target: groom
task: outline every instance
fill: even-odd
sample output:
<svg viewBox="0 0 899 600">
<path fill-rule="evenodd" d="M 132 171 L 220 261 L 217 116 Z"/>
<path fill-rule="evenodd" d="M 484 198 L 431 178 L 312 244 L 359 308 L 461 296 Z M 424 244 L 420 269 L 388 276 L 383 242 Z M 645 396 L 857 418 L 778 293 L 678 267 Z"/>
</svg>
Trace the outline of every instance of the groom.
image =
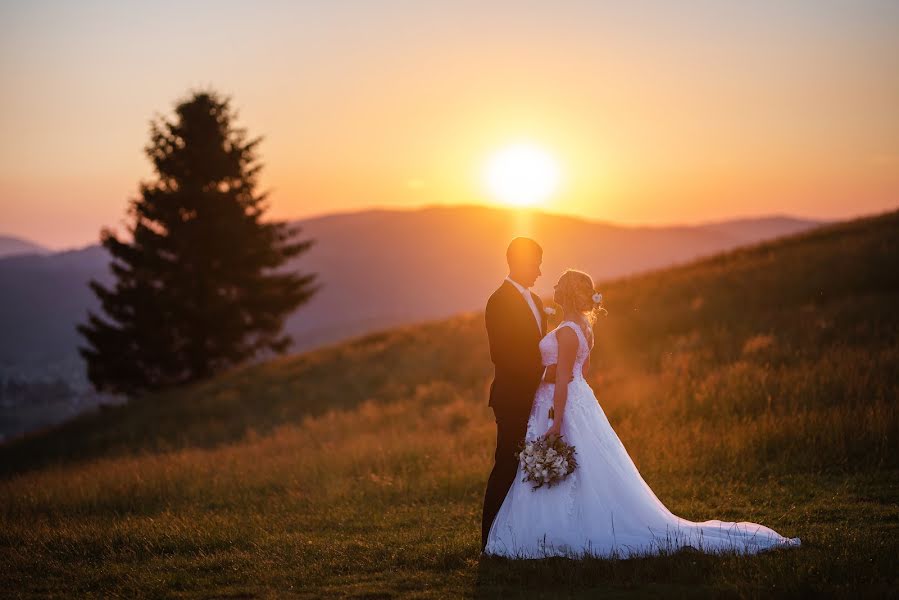
<svg viewBox="0 0 899 600">
<path fill-rule="evenodd" d="M 484 500 L 482 522 L 482 550 L 486 545 L 489 530 L 515 477 L 518 464 L 516 453 L 525 436 L 532 403 L 544 370 L 538 345 L 546 330 L 546 318 L 541 299 L 529 290 L 541 273 L 542 249 L 533 239 L 518 237 L 511 241 L 506 252 L 509 274 L 501 285 L 488 299 L 485 314 L 491 360 L 495 367 L 494 379 L 490 388 L 489 405 L 493 409 L 497 426 L 497 442 L 494 466 L 489 477 Z"/>
</svg>

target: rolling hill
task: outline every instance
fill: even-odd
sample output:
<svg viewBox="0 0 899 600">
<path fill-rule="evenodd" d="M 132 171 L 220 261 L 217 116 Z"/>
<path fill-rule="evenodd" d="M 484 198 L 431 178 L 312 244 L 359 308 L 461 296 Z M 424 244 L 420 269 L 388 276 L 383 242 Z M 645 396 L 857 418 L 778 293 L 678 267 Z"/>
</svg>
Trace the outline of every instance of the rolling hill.
<svg viewBox="0 0 899 600">
<path fill-rule="evenodd" d="M 383 328 L 479 309 L 505 273 L 504 247 L 513 236 L 527 231 L 545 245 L 544 275 L 535 289 L 551 291 L 553 275 L 570 266 L 579 266 L 604 279 L 667 265 L 747 243 L 812 228 L 818 222 L 781 217 L 735 220 L 688 227 L 624 227 L 535 212 L 522 222 L 515 211 L 481 206 L 442 206 L 411 210 L 374 210 L 312 218 L 293 223 L 317 243 L 291 266 L 299 270 L 318 272 L 324 288 L 286 321 L 286 329 L 295 339 L 293 351 L 305 350 Z M 86 284 L 92 277 L 110 285 L 107 254 L 102 247 L 95 245 L 56 254 L 15 256 L 0 260 L 0 376 L 29 385 L 34 397 L 49 385 L 70 387 L 70 397 L 59 400 L 44 397 L 38 409 L 23 400 L 4 398 L 0 387 L 0 439 L 52 423 L 110 400 L 93 392 L 86 377 L 86 368 L 76 349 L 81 342 L 74 325 L 84 320 L 88 309 L 99 310 L 98 302 Z"/>
<path fill-rule="evenodd" d="M 297 270 L 319 272 L 324 286 L 320 293 L 287 320 L 286 328 L 295 338 L 294 350 L 307 349 L 392 325 L 449 316 L 461 311 L 478 309 L 505 272 L 504 247 L 513 236 L 527 230 L 546 246 L 543 280 L 538 282 L 537 290 L 550 291 L 549 277 L 577 264 L 604 279 L 676 263 L 748 243 L 809 229 L 819 222 L 781 217 L 730 221 L 690 227 L 623 227 L 536 212 L 527 223 L 518 222 L 515 211 L 477 206 L 453 206 L 407 210 L 373 210 L 314 218 L 293 222 L 303 230 L 302 237 L 318 240 L 311 250 L 293 263 Z M 0 260 L 0 332 L 0 365 L 44 372 L 49 364 L 61 363 L 60 372 L 83 371 L 75 348 L 81 343 L 74 326 L 84 320 L 87 309 L 98 310 L 98 304 L 86 284 L 92 277 L 109 284 L 108 257 L 99 245 L 47 255 L 15 256 Z"/>
<path fill-rule="evenodd" d="M 580 267 L 602 280 L 671 265 L 746 244 L 811 229 L 821 222 L 783 217 L 737 220 L 693 226 L 627 227 L 540 212 L 525 213 L 481 206 L 436 206 L 417 210 L 378 210 L 328 216 L 297 222 L 307 235 L 320 241 L 298 265 L 319 272 L 325 285 L 320 294 L 288 320 L 287 327 L 296 340 L 295 350 L 307 349 L 392 325 L 444 317 L 463 311 L 482 309 L 485 300 L 506 274 L 505 247 L 515 235 L 529 235 L 539 241 L 544 248 L 543 276 L 534 287 L 538 293 L 550 293 L 555 277 L 568 267 Z"/>
<path fill-rule="evenodd" d="M 615 595 L 882 596 L 896 589 L 899 508 L 899 314 L 899 212 L 829 226 L 653 272 L 607 280 L 601 285 L 610 315 L 598 322 L 590 382 L 610 420 L 647 482 L 671 511 L 690 519 L 752 520 L 803 539 L 803 548 L 748 557 L 681 554 L 626 561 L 507 561 L 478 558 L 480 502 L 493 448 L 493 420 L 485 404 L 491 371 L 481 312 L 377 332 L 312 351 L 234 370 L 206 383 L 133 401 L 0 446 L 0 562 L 0 585 L 27 595 L 382 597 L 534 597 Z"/>
<path fill-rule="evenodd" d="M 47 248 L 33 242 L 18 237 L 5 235 L 0 235 L 0 258 L 21 254 L 46 254 L 50 252 Z"/>
</svg>

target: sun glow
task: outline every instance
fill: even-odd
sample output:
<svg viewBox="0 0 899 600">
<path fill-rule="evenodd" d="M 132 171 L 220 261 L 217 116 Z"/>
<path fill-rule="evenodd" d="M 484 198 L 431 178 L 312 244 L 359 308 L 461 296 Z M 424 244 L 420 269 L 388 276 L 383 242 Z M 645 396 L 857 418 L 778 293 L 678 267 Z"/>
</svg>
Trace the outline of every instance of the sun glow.
<svg viewBox="0 0 899 600">
<path fill-rule="evenodd" d="M 536 145 L 529 143 L 519 143 L 504 148 L 491 157 L 485 169 L 485 184 L 490 193 L 498 200 L 508 204 L 519 206 L 531 206 L 543 202 L 556 191 L 560 178 L 559 169 L 556 161 L 548 152 Z"/>
</svg>

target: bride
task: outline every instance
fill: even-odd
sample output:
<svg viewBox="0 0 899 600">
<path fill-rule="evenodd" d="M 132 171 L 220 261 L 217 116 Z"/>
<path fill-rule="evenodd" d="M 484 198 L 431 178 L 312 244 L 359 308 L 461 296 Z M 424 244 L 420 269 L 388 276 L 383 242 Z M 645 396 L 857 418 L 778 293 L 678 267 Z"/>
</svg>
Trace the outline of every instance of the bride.
<svg viewBox="0 0 899 600">
<path fill-rule="evenodd" d="M 578 467 L 566 478 L 552 487 L 534 490 L 524 479 L 521 466 L 489 531 L 484 553 L 515 558 L 540 558 L 548 556 L 570 556 L 628 557 L 657 554 L 687 547 L 706 552 L 733 552 L 748 554 L 776 547 L 800 546 L 800 538 L 787 538 L 760 524 L 714 520 L 694 522 L 676 516 L 667 509 L 644 481 L 606 417 L 585 377 L 593 344 L 592 325 L 601 306 L 601 295 L 594 293 L 594 283 L 587 273 L 570 269 L 562 274 L 554 288 L 554 301 L 564 309 L 562 323 L 542 338 L 539 345 L 543 364 L 549 368 L 535 395 L 527 427 L 526 440 L 531 441 L 543 435 L 561 434 L 563 440 L 575 447 Z M 547 381 L 555 379 L 561 383 L 570 377 L 568 385 L 556 385 Z M 549 418 L 550 407 L 558 419 Z"/>
</svg>

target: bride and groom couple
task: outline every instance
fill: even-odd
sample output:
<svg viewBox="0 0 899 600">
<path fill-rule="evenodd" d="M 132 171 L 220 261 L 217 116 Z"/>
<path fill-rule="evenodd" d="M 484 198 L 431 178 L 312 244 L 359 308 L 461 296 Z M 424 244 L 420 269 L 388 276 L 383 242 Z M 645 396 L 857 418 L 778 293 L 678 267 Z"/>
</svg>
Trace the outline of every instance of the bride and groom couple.
<svg viewBox="0 0 899 600">
<path fill-rule="evenodd" d="M 541 274 L 542 249 L 534 240 L 518 237 L 506 249 L 510 275 L 489 298 L 485 313 L 490 355 L 496 369 L 489 399 L 497 424 L 495 463 L 487 483 L 482 516 L 482 549 L 485 554 L 521 558 L 602 556 L 623 558 L 669 552 L 688 547 L 705 552 L 753 553 L 776 547 L 800 546 L 800 538 L 786 538 L 766 526 L 748 522 L 690 521 L 672 514 L 644 481 L 609 422 L 586 379 L 593 342 L 593 322 L 601 307 L 601 295 L 597 294 L 590 276 L 578 270 L 567 269 L 555 284 L 553 301 L 562 308 L 561 323 L 547 333 L 547 319 L 541 299 L 529 289 Z M 517 453 L 523 441 L 531 442 L 547 434 L 561 434 L 563 441 L 575 447 L 577 468 L 554 486 L 535 489 L 525 480 Z"/>
</svg>

